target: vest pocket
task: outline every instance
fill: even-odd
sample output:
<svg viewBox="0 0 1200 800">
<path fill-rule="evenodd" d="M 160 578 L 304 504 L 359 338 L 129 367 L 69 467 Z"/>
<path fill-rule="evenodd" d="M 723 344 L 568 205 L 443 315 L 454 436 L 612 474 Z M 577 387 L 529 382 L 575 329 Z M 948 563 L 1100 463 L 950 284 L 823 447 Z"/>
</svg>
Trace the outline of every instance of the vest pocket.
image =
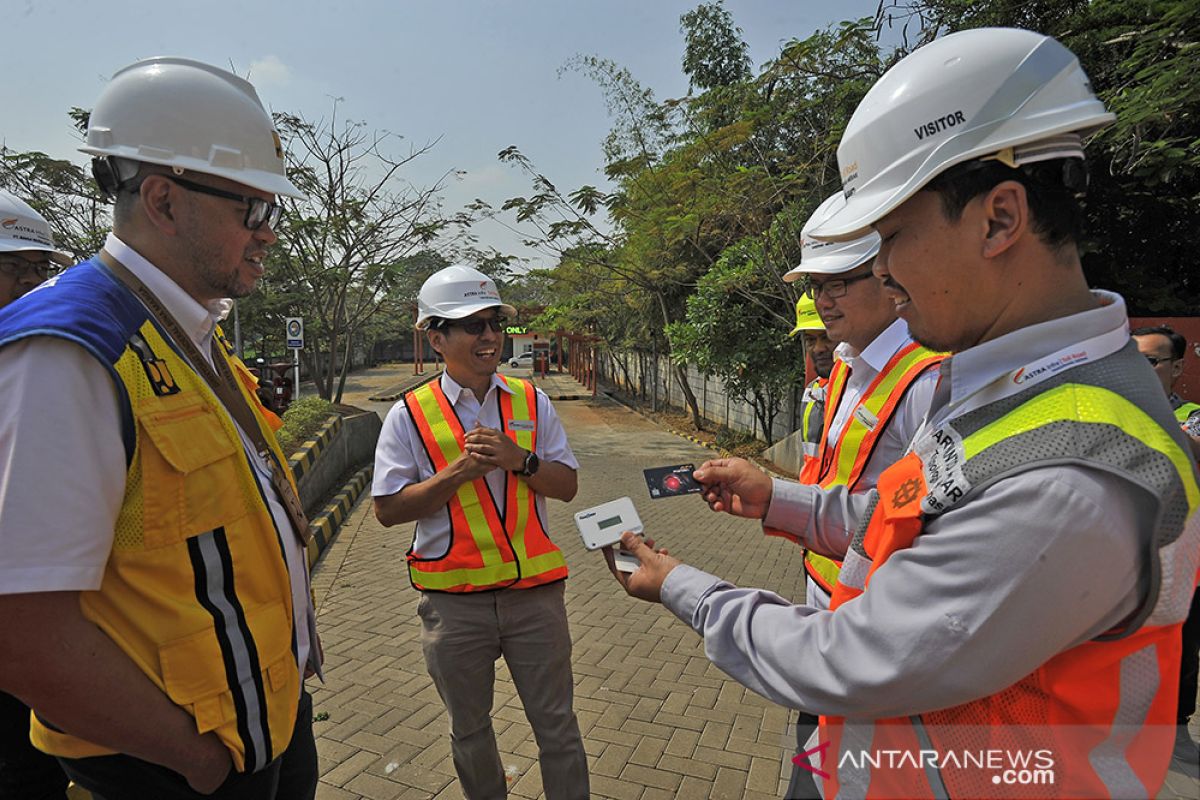
<svg viewBox="0 0 1200 800">
<path fill-rule="evenodd" d="M 230 621 L 219 638 L 215 627 L 160 645 L 159 654 L 164 690 L 172 701 L 193 715 L 199 733 L 217 730 L 222 739 L 233 747 L 241 747 L 235 722 L 238 704 L 246 707 L 249 720 L 265 724 L 272 715 L 261 705 L 293 707 L 299 695 L 298 669 L 290 647 L 291 629 L 283 603 L 274 602 L 245 614 L 245 625 Z M 259 669 L 253 672 L 248 666 L 257 661 Z"/>
<path fill-rule="evenodd" d="M 182 393 L 173 396 L 145 398 L 140 415 L 144 540 L 147 548 L 170 545 L 194 535 L 226 525 L 246 515 L 245 503 L 238 500 L 243 493 L 239 473 L 241 449 L 231 438 L 218 414 L 196 393 Z"/>
</svg>

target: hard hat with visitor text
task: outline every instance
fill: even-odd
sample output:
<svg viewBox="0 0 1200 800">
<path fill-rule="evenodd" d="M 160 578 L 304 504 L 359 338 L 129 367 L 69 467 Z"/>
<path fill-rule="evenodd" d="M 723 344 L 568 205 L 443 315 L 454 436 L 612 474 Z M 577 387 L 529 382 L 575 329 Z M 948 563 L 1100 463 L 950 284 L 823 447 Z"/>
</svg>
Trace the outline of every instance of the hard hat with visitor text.
<svg viewBox="0 0 1200 800">
<path fill-rule="evenodd" d="M 838 240 L 854 239 L 912 196 L 940 173 L 959 163 L 1016 148 L 1001 159 L 1013 166 L 1040 160 L 1083 156 L 1081 137 L 1115 120 L 1096 96 L 1076 56 L 1053 37 L 1014 28 L 983 28 L 950 34 L 919 48 L 889 69 L 866 94 L 849 121 L 837 153 L 847 205 L 812 231 L 819 239 Z"/>
<path fill-rule="evenodd" d="M 85 144 L 78 149 L 99 158 L 106 157 L 173 167 L 178 174 L 185 170 L 222 177 L 265 192 L 302 198 L 304 194 L 287 179 L 282 143 L 252 84 L 232 73 L 198 61 L 173 57 L 156 57 L 136 62 L 116 72 L 101 93 L 91 111 Z M 120 181 L 132 176 L 127 168 L 117 175 Z"/>
<path fill-rule="evenodd" d="M 418 294 L 418 312 L 416 327 L 420 329 L 428 328 L 430 318 L 461 319 L 488 308 L 498 307 L 501 313 L 511 318 L 516 318 L 516 310 L 511 306 L 502 303 L 495 282 L 482 272 L 464 265 L 452 265 L 436 272 L 425 281 Z"/>
</svg>

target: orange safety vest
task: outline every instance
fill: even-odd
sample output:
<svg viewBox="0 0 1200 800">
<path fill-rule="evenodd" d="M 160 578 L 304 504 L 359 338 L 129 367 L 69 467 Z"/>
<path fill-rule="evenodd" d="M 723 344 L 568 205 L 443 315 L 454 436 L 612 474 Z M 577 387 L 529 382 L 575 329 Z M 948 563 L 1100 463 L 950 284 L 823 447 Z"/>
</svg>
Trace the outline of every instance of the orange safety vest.
<svg viewBox="0 0 1200 800">
<path fill-rule="evenodd" d="M 818 399 L 808 400 L 802 408 L 801 425 L 802 457 L 801 474 L 807 469 L 810 462 L 819 460 L 819 447 L 823 434 L 826 389 L 827 389 L 829 378 L 816 378 L 805 390 L 805 398 L 819 391 Z"/>
<path fill-rule="evenodd" d="M 837 485 L 846 485 L 852 492 L 857 485 L 878 441 L 910 386 L 924 373 L 939 364 L 945 356 L 913 342 L 898 350 L 866 389 L 855 406 L 837 441 L 830 443 L 828 436 L 842 399 L 850 371 L 843 361 L 836 360 L 826 388 L 825 416 L 817 457 L 805 460 L 799 479 L 800 483 L 828 488 Z M 807 574 L 828 593 L 833 592 L 841 562 L 810 551 L 805 554 L 804 564 Z M 798 541 L 794 535 L 773 529 L 766 529 L 767 535 L 777 535 Z"/>
<path fill-rule="evenodd" d="M 443 555 L 433 558 L 418 557 L 411 548 L 407 554 L 410 582 L 421 591 L 471 592 L 506 588 L 523 589 L 567 578 L 568 569 L 561 551 L 549 538 L 537 512 L 536 497 L 525 478 L 509 471 L 505 480 L 506 501 L 504 514 L 500 512 L 484 477 L 461 485 L 447 505 L 451 526 L 449 547 Z M 465 448 L 466 432 L 438 380 L 433 380 L 406 394 L 404 399 L 434 470 L 439 472 L 460 457 Z M 500 375 L 512 392 L 496 392 L 503 430 L 518 446 L 534 452 L 537 433 L 537 392 L 530 382 Z"/>
<path fill-rule="evenodd" d="M 835 610 L 869 590 L 870 579 L 893 554 L 913 545 L 928 519 L 1021 467 L 1053 462 L 1087 464 L 1123 475 L 1158 497 L 1159 523 L 1145 567 L 1149 589 L 1147 602 L 1123 628 L 1059 653 L 1026 677 L 1000 691 L 960 705 L 907 718 L 859 721 L 822 716 L 820 740 L 828 749 L 821 768 L 827 774 L 824 797 L 849 796 L 871 798 L 1153 797 L 1164 779 L 1173 743 L 1181 628 L 1195 584 L 1197 553 L 1200 548 L 1200 486 L 1187 453 L 1157 420 L 1140 411 L 1137 391 L 1114 391 L 1100 368 L 1086 375 L 1089 365 L 1072 370 L 1074 381 L 1061 379 L 1017 396 L 1016 403 L 998 402 L 951 422 L 916 444 L 914 450 L 880 476 L 873 514 L 848 551 L 830 607 Z"/>
</svg>

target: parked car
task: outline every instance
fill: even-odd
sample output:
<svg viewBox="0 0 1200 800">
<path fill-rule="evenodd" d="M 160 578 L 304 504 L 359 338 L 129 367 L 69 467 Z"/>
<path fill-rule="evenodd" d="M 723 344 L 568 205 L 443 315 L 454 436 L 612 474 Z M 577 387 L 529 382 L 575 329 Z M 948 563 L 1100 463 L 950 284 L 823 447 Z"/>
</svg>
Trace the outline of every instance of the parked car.
<svg viewBox="0 0 1200 800">
<path fill-rule="evenodd" d="M 532 368 L 534 364 L 534 355 L 533 351 L 526 351 L 514 357 L 509 360 L 509 366 L 514 368 L 519 367 L 525 367 Z"/>
</svg>

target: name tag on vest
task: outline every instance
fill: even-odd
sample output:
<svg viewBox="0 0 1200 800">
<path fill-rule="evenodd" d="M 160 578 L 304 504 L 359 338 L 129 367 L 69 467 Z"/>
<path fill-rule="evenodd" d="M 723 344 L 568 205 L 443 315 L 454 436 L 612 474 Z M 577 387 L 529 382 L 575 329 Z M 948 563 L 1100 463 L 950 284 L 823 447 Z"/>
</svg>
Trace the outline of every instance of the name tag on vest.
<svg viewBox="0 0 1200 800">
<path fill-rule="evenodd" d="M 854 412 L 853 416 L 865 426 L 869 431 L 873 431 L 878 424 L 879 421 L 877 417 L 865 407 L 860 405 Z"/>
<path fill-rule="evenodd" d="M 508 430 L 513 431 L 524 431 L 533 432 L 536 428 L 536 423 L 532 420 L 508 420 Z"/>
</svg>

